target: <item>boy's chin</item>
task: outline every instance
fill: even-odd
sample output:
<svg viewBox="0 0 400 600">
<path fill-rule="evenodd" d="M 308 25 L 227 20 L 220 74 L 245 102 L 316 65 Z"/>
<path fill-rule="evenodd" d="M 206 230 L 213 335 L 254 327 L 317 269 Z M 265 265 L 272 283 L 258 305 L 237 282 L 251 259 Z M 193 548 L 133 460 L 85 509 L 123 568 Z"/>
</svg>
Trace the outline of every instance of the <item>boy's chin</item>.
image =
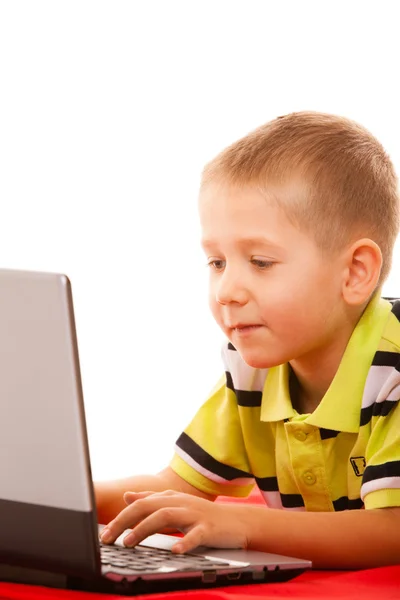
<svg viewBox="0 0 400 600">
<path fill-rule="evenodd" d="M 274 367 L 279 365 L 286 361 L 279 358 L 266 355 L 261 352 L 251 351 L 247 349 L 242 351 L 241 349 L 237 347 L 237 350 L 246 364 L 253 368 L 262 369 Z"/>
</svg>

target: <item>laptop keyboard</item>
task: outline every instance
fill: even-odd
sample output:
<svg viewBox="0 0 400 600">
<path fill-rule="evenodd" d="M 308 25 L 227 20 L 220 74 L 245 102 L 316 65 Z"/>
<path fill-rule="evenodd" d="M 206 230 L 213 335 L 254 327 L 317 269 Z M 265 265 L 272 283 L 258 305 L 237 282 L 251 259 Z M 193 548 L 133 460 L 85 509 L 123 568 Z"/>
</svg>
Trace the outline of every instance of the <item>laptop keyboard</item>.
<svg viewBox="0 0 400 600">
<path fill-rule="evenodd" d="M 142 546 L 137 546 L 133 548 L 127 548 L 116 546 L 105 545 L 100 543 L 100 553 L 102 566 L 110 568 L 125 569 L 129 572 L 158 572 L 162 571 L 166 572 L 178 570 L 183 571 L 188 570 L 195 571 L 213 570 L 223 567 L 229 567 L 230 564 L 221 560 L 215 561 L 198 555 L 184 554 L 177 555 L 168 550 L 159 549 Z"/>
</svg>

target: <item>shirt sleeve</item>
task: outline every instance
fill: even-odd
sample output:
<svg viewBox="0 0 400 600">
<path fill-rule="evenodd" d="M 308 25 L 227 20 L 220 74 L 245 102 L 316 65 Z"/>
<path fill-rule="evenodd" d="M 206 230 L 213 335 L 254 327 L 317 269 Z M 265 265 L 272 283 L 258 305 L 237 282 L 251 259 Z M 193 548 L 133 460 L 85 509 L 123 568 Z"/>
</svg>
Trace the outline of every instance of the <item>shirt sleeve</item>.
<svg viewBox="0 0 400 600">
<path fill-rule="evenodd" d="M 227 374 L 220 380 L 207 400 L 197 413 L 192 421 L 176 441 L 175 453 L 170 465 L 173 470 L 186 481 L 201 491 L 214 495 L 239 496 L 247 496 L 254 486 L 254 479 L 251 473 L 243 438 L 236 396 L 234 392 L 226 386 Z"/>
<path fill-rule="evenodd" d="M 400 379 L 400 375 L 397 364 L 391 375 L 390 392 L 386 395 L 384 400 L 378 399 L 373 406 L 373 415 L 371 419 L 371 433 L 366 450 L 366 468 L 363 475 L 361 494 L 366 509 L 373 509 L 400 506 Z"/>
</svg>

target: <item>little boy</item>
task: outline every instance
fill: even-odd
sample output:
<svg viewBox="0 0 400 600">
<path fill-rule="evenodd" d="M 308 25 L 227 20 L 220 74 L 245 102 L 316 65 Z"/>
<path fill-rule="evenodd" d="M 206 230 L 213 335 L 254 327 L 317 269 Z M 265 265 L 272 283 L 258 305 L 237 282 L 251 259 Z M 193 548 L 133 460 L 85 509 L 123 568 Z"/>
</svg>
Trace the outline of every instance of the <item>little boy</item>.
<svg viewBox="0 0 400 600">
<path fill-rule="evenodd" d="M 305 111 L 281 117 L 257 129 L 222 152 L 204 168 L 199 203 L 203 245 L 210 270 L 210 304 L 213 315 L 228 339 L 223 352 L 225 375 L 179 439 L 171 464 L 159 474 L 95 484 L 100 522 L 109 522 L 101 539 L 112 543 L 125 528 L 134 527 L 124 541 L 129 547 L 168 526 L 186 533 L 174 546 L 175 552 L 185 552 L 201 544 L 217 547 L 243 547 L 311 559 L 316 568 L 362 568 L 400 563 L 400 303 L 380 299 L 380 289 L 390 270 L 392 252 L 399 225 L 399 200 L 395 170 L 379 142 L 366 130 L 348 119 Z M 247 496 L 256 483 L 268 508 L 247 504 L 211 503 L 218 495 Z"/>
</svg>

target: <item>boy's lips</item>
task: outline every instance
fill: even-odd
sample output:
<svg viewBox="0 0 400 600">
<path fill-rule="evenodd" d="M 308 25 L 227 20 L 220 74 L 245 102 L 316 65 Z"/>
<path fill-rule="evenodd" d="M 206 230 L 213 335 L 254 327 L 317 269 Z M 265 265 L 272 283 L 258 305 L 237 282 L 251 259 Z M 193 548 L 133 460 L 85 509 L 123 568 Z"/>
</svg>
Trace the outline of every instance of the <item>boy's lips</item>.
<svg viewBox="0 0 400 600">
<path fill-rule="evenodd" d="M 230 328 L 235 329 L 239 329 L 247 327 L 256 326 L 260 325 L 257 323 L 242 323 L 240 322 L 235 324 L 229 325 Z"/>
<path fill-rule="evenodd" d="M 237 323 L 237 324 L 230 326 L 230 329 L 238 333 L 241 333 L 253 331 L 261 327 L 262 327 L 262 325 L 258 323 Z"/>
</svg>

